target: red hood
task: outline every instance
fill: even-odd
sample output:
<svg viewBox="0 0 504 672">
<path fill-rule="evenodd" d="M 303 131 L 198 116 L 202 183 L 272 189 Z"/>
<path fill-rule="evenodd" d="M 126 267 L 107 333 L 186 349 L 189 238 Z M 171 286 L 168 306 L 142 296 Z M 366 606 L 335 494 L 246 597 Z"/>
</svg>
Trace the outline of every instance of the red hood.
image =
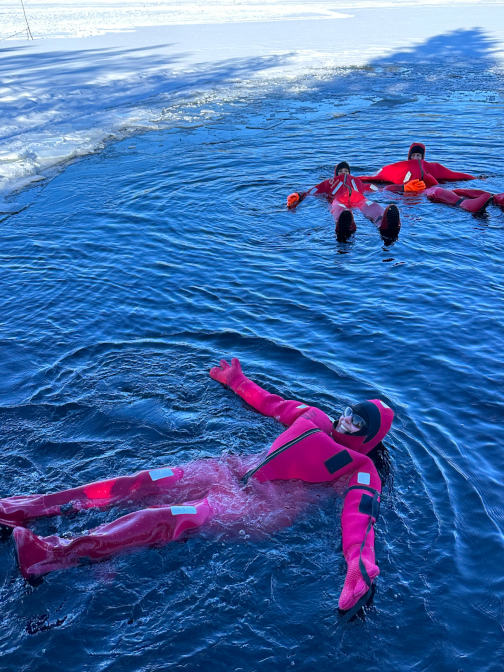
<svg viewBox="0 0 504 672">
<path fill-rule="evenodd" d="M 408 160 L 410 160 L 413 147 L 418 146 L 416 147 L 421 147 L 423 150 L 423 160 L 425 160 L 426 150 L 426 149 L 425 145 L 419 142 L 415 142 L 410 145 L 410 147 L 408 151 Z"/>
<path fill-rule="evenodd" d="M 374 399 L 362 403 L 354 406 L 355 411 L 367 414 L 368 425 L 364 431 L 364 436 L 359 432 L 355 434 L 342 434 L 333 430 L 332 437 L 337 443 L 358 452 L 366 454 L 382 441 L 390 429 L 393 421 L 394 413 L 383 401 Z"/>
</svg>

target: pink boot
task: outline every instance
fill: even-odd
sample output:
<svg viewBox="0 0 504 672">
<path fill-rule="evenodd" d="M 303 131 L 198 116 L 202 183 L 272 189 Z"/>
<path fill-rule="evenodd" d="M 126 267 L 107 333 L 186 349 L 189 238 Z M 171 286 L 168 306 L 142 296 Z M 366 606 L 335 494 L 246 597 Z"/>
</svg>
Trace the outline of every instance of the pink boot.
<svg viewBox="0 0 504 672">
<path fill-rule="evenodd" d="M 176 506 L 149 508 L 126 515 L 110 523 L 99 527 L 83 536 L 72 539 L 65 539 L 54 536 L 42 538 L 35 535 L 26 528 L 16 527 L 13 532 L 21 573 L 26 578 L 73 566 L 77 566 L 84 561 L 97 561 L 127 550 L 140 547 L 161 546 L 180 537 L 187 530 L 201 526 L 211 518 L 213 512 L 206 498 L 197 502 Z"/>
</svg>

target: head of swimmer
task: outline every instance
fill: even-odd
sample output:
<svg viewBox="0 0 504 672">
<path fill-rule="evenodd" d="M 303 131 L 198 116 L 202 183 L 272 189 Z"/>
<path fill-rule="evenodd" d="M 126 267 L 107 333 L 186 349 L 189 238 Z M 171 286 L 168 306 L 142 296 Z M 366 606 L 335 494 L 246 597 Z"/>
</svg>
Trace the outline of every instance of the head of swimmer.
<svg viewBox="0 0 504 672">
<path fill-rule="evenodd" d="M 425 151 L 423 146 L 419 144 L 414 144 L 410 147 L 408 159 L 411 160 L 423 160 L 425 156 Z"/>
<path fill-rule="evenodd" d="M 349 406 L 345 408 L 345 409 L 339 419 L 334 422 L 334 430 L 339 433 L 344 434 L 355 434 L 366 429 L 368 425 L 368 421 L 356 412 Z"/>
<path fill-rule="evenodd" d="M 346 174 L 350 174 L 350 168 L 349 164 L 345 161 L 342 161 L 336 165 L 335 173 L 336 177 L 340 175 Z"/>
</svg>

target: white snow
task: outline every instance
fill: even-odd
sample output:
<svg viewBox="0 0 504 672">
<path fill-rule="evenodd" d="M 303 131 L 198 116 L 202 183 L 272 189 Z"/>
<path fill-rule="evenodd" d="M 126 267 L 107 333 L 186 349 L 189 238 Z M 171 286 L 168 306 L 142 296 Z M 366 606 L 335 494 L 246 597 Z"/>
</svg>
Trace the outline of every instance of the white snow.
<svg viewBox="0 0 504 672">
<path fill-rule="evenodd" d="M 42 0 L 25 1 L 26 14 L 34 40 L 28 40 L 25 33 L 9 40 L 9 36 L 27 29 L 21 1 L 8 0 L 0 9 L 0 212 L 9 212 L 16 207 L 4 200 L 11 193 L 46 177 L 73 158 L 98 151 L 107 143 L 143 129 L 159 128 L 179 121 L 185 112 L 179 103 L 187 94 L 221 87 L 229 98 L 234 87 L 247 87 L 247 83 L 297 77 L 311 69 L 363 64 L 401 50 L 405 51 L 441 34 L 478 27 L 493 40 L 493 55 L 500 58 L 504 50 L 504 3 L 500 0 L 421 0 L 329 0 L 314 2 L 290 0 L 208 0 L 201 2 L 162 0 L 141 4 L 127 0 L 110 0 L 106 5 L 88 0 L 53 3 Z"/>
</svg>

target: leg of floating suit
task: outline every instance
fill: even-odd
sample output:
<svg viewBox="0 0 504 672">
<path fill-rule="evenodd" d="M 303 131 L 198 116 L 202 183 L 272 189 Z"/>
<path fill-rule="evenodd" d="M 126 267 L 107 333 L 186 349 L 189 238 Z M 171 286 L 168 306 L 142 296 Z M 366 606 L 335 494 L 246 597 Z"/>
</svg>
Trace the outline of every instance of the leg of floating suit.
<svg viewBox="0 0 504 672">
<path fill-rule="evenodd" d="M 482 192 L 481 195 L 474 197 L 467 197 L 463 195 L 459 195 L 456 190 L 452 191 L 438 187 L 434 187 L 427 189 L 424 193 L 432 201 L 460 207 L 465 210 L 473 214 L 476 214 L 483 211 L 492 200 L 492 195 L 488 192 Z M 463 192 L 467 190 L 459 190 Z"/>
<path fill-rule="evenodd" d="M 336 233 L 351 233 L 357 229 L 352 212 L 349 209 L 339 202 L 335 200 L 331 206 L 331 212 L 334 218 L 336 224 L 335 229 Z"/>
<path fill-rule="evenodd" d="M 26 578 L 81 564 L 83 560 L 94 561 L 109 557 L 123 551 L 140 547 L 161 546 L 180 537 L 186 531 L 201 526 L 211 518 L 213 512 L 206 498 L 200 501 L 178 506 L 154 507 L 135 512 L 122 517 L 109 524 L 98 527 L 86 535 L 72 539 L 65 539 L 54 536 L 42 538 L 35 535 L 23 526 L 15 528 L 13 534 L 16 546 L 21 573 Z"/>
<path fill-rule="evenodd" d="M 345 498 L 342 516 L 342 528 L 343 550 L 344 556 L 347 563 L 347 574 L 344 586 L 339 601 L 340 609 L 347 610 L 354 606 L 370 589 L 373 581 L 379 573 L 379 569 L 375 563 L 374 540 L 374 531 L 373 527 L 378 517 L 381 487 L 381 482 L 374 465 L 370 458 L 362 454 L 358 469 L 351 478 L 349 490 Z"/>
<path fill-rule="evenodd" d="M 458 188 L 451 190 L 460 197 L 469 198 L 476 198 L 483 195 L 490 195 L 490 193 L 486 191 L 478 189 Z"/>
<path fill-rule="evenodd" d="M 369 219 L 378 227 L 380 231 L 399 231 L 401 224 L 399 211 L 396 205 L 392 204 L 383 209 L 380 205 L 374 202 L 366 200 L 362 204 L 358 206 L 365 217 Z"/>
<path fill-rule="evenodd" d="M 108 506 L 122 502 L 139 499 L 146 496 L 155 495 L 172 487 L 183 475 L 183 469 L 166 467 L 147 471 L 142 471 L 132 475 L 119 477 L 97 482 L 55 493 L 44 495 L 35 495 L 11 497 L 0 500 L 0 524 L 10 527 L 22 525 L 33 518 L 57 515 L 91 508 Z"/>
</svg>

